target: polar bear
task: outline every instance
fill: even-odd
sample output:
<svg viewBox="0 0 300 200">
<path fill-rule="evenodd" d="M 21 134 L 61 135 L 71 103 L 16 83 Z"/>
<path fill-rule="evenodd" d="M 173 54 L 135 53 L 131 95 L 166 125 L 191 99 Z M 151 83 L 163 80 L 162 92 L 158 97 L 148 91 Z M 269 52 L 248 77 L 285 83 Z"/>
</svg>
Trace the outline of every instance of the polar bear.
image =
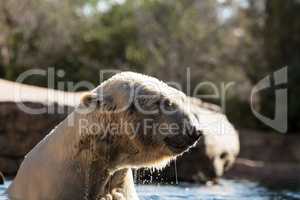
<svg viewBox="0 0 300 200">
<path fill-rule="evenodd" d="M 178 162 L 179 176 L 185 180 L 201 182 L 210 182 L 217 183 L 219 178 L 228 170 L 232 167 L 240 151 L 240 145 L 238 132 L 221 111 L 219 107 L 213 104 L 204 102 L 198 98 L 188 97 L 191 113 L 194 114 L 197 119 L 199 124 L 199 128 L 203 133 L 203 137 L 198 142 L 194 149 L 193 147 L 190 152 L 181 158 Z M 192 168 L 186 163 L 193 163 Z M 186 172 L 189 172 L 187 178 Z"/>
<path fill-rule="evenodd" d="M 134 200 L 138 199 L 134 189 L 131 168 L 148 167 L 163 167 L 172 159 L 183 153 L 196 143 L 202 133 L 197 128 L 197 120 L 186 108 L 186 97 L 183 93 L 152 77 L 132 72 L 123 72 L 115 75 L 87 94 L 83 95 L 80 105 L 64 120 L 56 127 L 38 144 L 27 154 L 13 182 L 7 191 L 10 199 L 17 200 L 105 200 L 117 200 L 121 199 Z"/>
</svg>

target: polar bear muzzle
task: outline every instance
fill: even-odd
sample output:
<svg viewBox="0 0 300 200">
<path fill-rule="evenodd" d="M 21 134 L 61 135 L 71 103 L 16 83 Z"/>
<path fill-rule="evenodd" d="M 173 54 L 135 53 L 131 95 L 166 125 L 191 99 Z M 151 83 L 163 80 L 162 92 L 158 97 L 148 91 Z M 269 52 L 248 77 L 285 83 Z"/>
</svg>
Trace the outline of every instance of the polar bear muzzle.
<svg viewBox="0 0 300 200">
<path fill-rule="evenodd" d="M 170 149 L 172 151 L 175 153 L 182 153 L 188 149 L 196 143 L 202 134 L 203 133 L 195 128 L 197 127 L 192 126 L 190 127 L 186 127 L 179 133 L 175 135 L 169 136 L 167 136 L 164 140 L 164 141 Z"/>
</svg>

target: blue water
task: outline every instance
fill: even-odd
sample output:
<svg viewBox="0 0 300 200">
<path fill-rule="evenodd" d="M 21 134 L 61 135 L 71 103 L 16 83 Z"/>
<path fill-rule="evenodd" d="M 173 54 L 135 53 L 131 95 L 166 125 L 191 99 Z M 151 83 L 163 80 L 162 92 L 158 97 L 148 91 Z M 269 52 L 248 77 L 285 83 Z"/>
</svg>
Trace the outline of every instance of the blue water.
<svg viewBox="0 0 300 200">
<path fill-rule="evenodd" d="M 271 190 L 258 184 L 252 182 L 244 181 L 222 180 L 220 185 L 212 186 L 202 186 L 194 184 L 167 185 L 137 185 L 136 188 L 138 193 L 141 200 L 296 200 L 300 199 L 300 188 L 297 190 L 282 189 L 280 190 Z M 6 200 L 7 198 L 2 194 L 11 182 L 6 182 L 5 185 L 0 185 L 0 200 Z"/>
</svg>

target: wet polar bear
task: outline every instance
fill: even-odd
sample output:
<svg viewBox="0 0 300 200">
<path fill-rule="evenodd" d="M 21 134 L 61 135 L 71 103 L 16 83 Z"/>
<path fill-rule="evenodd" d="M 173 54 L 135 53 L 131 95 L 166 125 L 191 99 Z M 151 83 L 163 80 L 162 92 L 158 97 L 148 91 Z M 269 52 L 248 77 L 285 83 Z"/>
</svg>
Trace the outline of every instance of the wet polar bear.
<svg viewBox="0 0 300 200">
<path fill-rule="evenodd" d="M 197 129 L 197 121 L 185 106 L 186 97 L 183 93 L 152 77 L 130 72 L 124 72 L 116 75 L 104 82 L 90 93 L 83 96 L 80 105 L 63 121 L 55 128 L 35 147 L 27 154 L 20 168 L 14 181 L 8 189 L 9 199 L 18 200 L 116 200 L 122 199 L 131 200 L 138 199 L 134 187 L 131 168 L 158 166 L 162 167 L 172 159 L 185 151 L 197 141 L 201 134 Z"/>
</svg>

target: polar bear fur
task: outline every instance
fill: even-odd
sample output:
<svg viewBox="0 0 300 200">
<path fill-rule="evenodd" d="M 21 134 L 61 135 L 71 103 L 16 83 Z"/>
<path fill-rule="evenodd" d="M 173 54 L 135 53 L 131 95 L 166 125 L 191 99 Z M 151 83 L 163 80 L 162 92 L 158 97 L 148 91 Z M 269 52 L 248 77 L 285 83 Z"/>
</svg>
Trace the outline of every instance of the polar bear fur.
<svg viewBox="0 0 300 200">
<path fill-rule="evenodd" d="M 191 111 L 195 116 L 199 123 L 199 128 L 203 133 L 202 139 L 198 141 L 196 147 L 191 150 L 188 155 L 184 156 L 180 162 L 180 165 L 185 165 L 185 163 L 189 162 L 189 157 L 197 161 L 197 167 L 196 171 L 193 176 L 194 180 L 199 181 L 212 181 L 216 182 L 224 173 L 231 168 L 235 161 L 239 153 L 240 149 L 239 135 L 237 131 L 227 118 L 221 111 L 219 107 L 213 104 L 204 102 L 199 99 L 195 98 L 189 97 L 191 107 Z M 190 171 L 192 176 L 193 172 Z"/>
<path fill-rule="evenodd" d="M 181 92 L 152 77 L 130 72 L 124 72 L 116 75 L 104 82 L 90 93 L 83 95 L 80 105 L 64 120 L 56 127 L 37 145 L 27 154 L 20 168 L 14 181 L 8 189 L 9 199 L 18 200 L 116 200 L 122 199 L 133 200 L 138 199 L 134 188 L 131 168 L 136 168 L 148 166 L 161 167 L 184 152 L 196 142 L 202 133 L 197 130 L 197 121 L 194 116 L 189 113 L 185 105 L 186 96 Z M 177 124 L 178 129 L 160 131 L 161 125 L 170 125 Z M 126 126 L 124 124 L 134 125 L 134 128 Z"/>
<path fill-rule="evenodd" d="M 239 136 L 237 131 L 227 118 L 226 115 L 221 112 L 221 108 L 219 106 L 205 102 L 197 98 L 191 97 L 187 97 L 187 104 L 189 107 L 190 113 L 194 115 L 198 122 L 199 128 L 202 131 L 203 135 L 194 147 L 190 149 L 188 153 L 185 154 L 176 160 L 176 171 L 173 165 L 168 166 L 163 171 L 153 172 L 147 170 L 139 170 L 139 179 L 148 181 L 152 181 L 152 175 L 157 176 L 155 180 L 163 180 L 171 183 L 177 180 L 186 182 L 209 183 L 217 183 L 219 178 L 228 170 L 232 167 L 238 155 L 240 148 Z"/>
</svg>

